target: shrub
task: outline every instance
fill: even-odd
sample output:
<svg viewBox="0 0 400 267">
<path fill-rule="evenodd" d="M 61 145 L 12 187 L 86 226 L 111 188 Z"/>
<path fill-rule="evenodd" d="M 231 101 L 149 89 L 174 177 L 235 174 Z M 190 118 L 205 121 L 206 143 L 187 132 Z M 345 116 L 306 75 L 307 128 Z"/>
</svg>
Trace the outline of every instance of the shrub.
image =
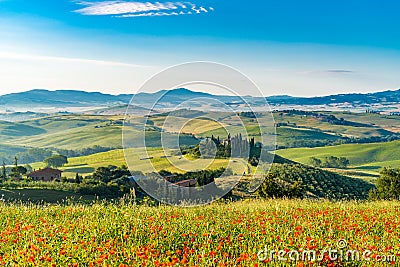
<svg viewBox="0 0 400 267">
<path fill-rule="evenodd" d="M 266 177 L 263 183 L 260 187 L 257 192 L 258 196 L 265 198 L 284 198 L 282 197 L 291 198 L 299 198 L 303 197 L 305 193 L 303 185 L 301 181 L 296 181 L 292 184 L 285 183 L 277 178 L 275 174 L 269 173 Z"/>
<path fill-rule="evenodd" d="M 381 171 L 380 176 L 377 180 L 376 185 L 376 189 L 370 190 L 369 198 L 373 200 L 400 200 L 400 169 L 385 168 Z"/>
</svg>

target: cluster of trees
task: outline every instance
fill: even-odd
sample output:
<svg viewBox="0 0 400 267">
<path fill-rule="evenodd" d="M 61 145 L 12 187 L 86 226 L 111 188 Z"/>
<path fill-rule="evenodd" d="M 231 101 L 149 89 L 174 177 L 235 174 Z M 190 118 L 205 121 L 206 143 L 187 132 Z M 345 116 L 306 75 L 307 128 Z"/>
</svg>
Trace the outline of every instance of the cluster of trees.
<svg viewBox="0 0 400 267">
<path fill-rule="evenodd" d="M 244 139 L 240 133 L 232 137 L 229 133 L 227 139 L 221 140 L 219 136 L 216 138 L 213 136 L 200 143 L 200 144 L 188 149 L 181 149 L 183 154 L 191 154 L 197 157 L 214 158 L 247 158 L 251 159 L 252 158 L 259 159 L 261 153 L 261 149 L 262 145 L 260 143 L 256 143 L 254 137 L 249 140 Z"/>
<path fill-rule="evenodd" d="M 111 165 L 107 167 L 100 167 L 96 169 L 92 176 L 93 179 L 98 182 L 108 183 L 113 180 L 120 178 L 124 176 L 130 176 L 130 172 L 126 166 L 124 165 L 120 167 L 119 167 Z"/>
<path fill-rule="evenodd" d="M 388 168 L 385 167 L 380 173 L 380 177 L 376 180 L 376 188 L 371 190 L 369 195 L 369 199 L 374 200 L 400 200 L 400 169 Z"/>
<path fill-rule="evenodd" d="M 230 141 L 231 147 L 231 157 L 240 158 L 244 158 L 248 157 L 250 158 L 254 157 L 258 159 L 259 159 L 261 151 L 261 145 L 262 144 L 258 143 L 256 145 L 254 137 L 250 138 L 250 140 L 247 140 L 241 137 L 243 136 L 240 133 L 237 135 L 232 138 L 231 139 L 229 134 L 228 139 L 228 144 Z"/>
<path fill-rule="evenodd" d="M 18 159 L 16 156 L 14 159 L 14 166 L 12 167 L 6 167 L 5 161 L 3 161 L 0 175 L 1 181 L 5 181 L 9 178 L 16 180 L 19 179 L 29 171 L 27 170 L 31 170 L 31 167 L 29 166 L 26 167 L 18 165 Z"/>
<path fill-rule="evenodd" d="M 247 112 L 241 112 L 240 111 L 239 116 L 248 118 L 252 118 L 253 119 L 258 117 L 256 116 L 260 116 L 263 114 L 257 113 L 252 112 L 254 111 L 251 111 Z"/>
<path fill-rule="evenodd" d="M 264 181 L 257 191 L 257 195 L 264 198 L 302 198 L 305 194 L 305 190 L 302 181 L 298 180 L 292 183 L 288 183 L 281 180 L 277 178 L 276 174 L 270 173 L 266 176 Z"/>
<path fill-rule="evenodd" d="M 199 144 L 192 147 L 181 147 L 181 151 L 183 155 L 188 154 L 190 154 L 195 157 L 200 158 L 200 157 L 207 158 L 226 158 L 230 156 L 231 152 L 231 148 L 229 144 L 223 144 L 222 139 L 221 141 L 218 135 L 218 138 L 214 138 L 214 136 L 211 137 L 213 138 L 207 138 L 204 140 Z"/>
<path fill-rule="evenodd" d="M 106 167 L 101 167 L 97 168 L 93 174 L 85 177 L 80 176 L 77 173 L 75 179 L 67 182 L 70 182 L 80 184 L 80 189 L 79 193 L 83 194 L 103 196 L 112 197 L 119 197 L 131 192 L 133 185 L 129 178 L 131 174 L 128 169 L 124 164 L 120 167 L 110 165 Z"/>
<path fill-rule="evenodd" d="M 170 182 L 175 183 L 180 181 L 193 179 L 196 180 L 196 186 L 204 186 L 208 184 L 212 183 L 216 180 L 214 179 L 220 177 L 223 175 L 227 176 L 233 174 L 231 170 L 229 168 L 228 170 L 224 168 L 218 168 L 220 169 L 212 170 L 204 170 L 193 172 L 188 172 L 183 174 L 181 173 L 174 173 L 164 170 L 160 170 L 159 174 L 164 177 L 169 177 L 167 180 Z"/>
<path fill-rule="evenodd" d="M 350 163 L 350 162 L 347 158 L 343 157 L 328 156 L 321 160 L 321 159 L 315 157 L 311 157 L 310 160 L 310 164 L 315 167 L 334 168 L 347 168 L 347 167 Z"/>
<path fill-rule="evenodd" d="M 66 156 L 62 155 L 54 155 L 52 156 L 47 158 L 42 162 L 46 163 L 47 168 L 48 167 L 52 167 L 57 168 L 64 166 L 66 164 L 68 164 L 68 159 Z"/>
</svg>

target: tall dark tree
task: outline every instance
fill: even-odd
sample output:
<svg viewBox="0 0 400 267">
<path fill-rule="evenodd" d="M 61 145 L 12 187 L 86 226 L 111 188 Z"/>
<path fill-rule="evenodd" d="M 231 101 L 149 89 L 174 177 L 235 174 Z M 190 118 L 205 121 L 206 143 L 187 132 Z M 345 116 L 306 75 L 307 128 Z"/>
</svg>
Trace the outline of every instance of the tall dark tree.
<svg viewBox="0 0 400 267">
<path fill-rule="evenodd" d="M 255 140 L 253 136 L 250 140 L 250 148 L 254 148 L 255 146 Z"/>
<path fill-rule="evenodd" d="M 15 156 L 14 161 L 14 165 L 17 169 L 18 167 L 18 160 L 17 156 Z"/>
<path fill-rule="evenodd" d="M 82 180 L 82 177 L 78 175 L 80 174 L 76 173 L 75 182 L 78 184 L 80 184 Z"/>
<path fill-rule="evenodd" d="M 7 179 L 6 170 L 6 165 L 4 161 L 3 160 L 2 169 L 2 179 L 5 180 Z"/>
<path fill-rule="evenodd" d="M 15 155 L 14 160 L 14 166 L 11 170 L 10 175 L 11 178 L 15 179 L 19 179 L 21 178 L 21 174 L 25 174 L 27 172 L 26 168 L 18 166 L 18 159 Z"/>
</svg>

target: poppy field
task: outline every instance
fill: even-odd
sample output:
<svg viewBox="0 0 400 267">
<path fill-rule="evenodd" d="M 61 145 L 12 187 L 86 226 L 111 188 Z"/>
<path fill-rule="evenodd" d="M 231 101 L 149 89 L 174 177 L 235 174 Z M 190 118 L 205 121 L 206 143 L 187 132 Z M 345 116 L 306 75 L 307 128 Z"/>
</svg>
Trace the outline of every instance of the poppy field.
<svg viewBox="0 0 400 267">
<path fill-rule="evenodd" d="M 0 266 L 204 266 L 398 266 L 396 257 L 400 260 L 400 202 L 337 202 L 302 200 L 246 200 L 238 202 L 217 202 L 210 205 L 192 208 L 127 204 L 123 203 L 66 204 L 52 205 L 18 204 L 0 203 Z M 345 257 L 333 259 L 323 250 L 337 249 L 339 242 L 345 243 L 340 248 L 368 252 L 368 259 L 352 260 Z M 305 259 L 295 260 L 289 251 L 297 251 L 301 254 L 305 250 L 314 250 L 318 252 L 318 258 L 313 261 Z M 273 251 L 271 257 L 263 257 L 263 250 Z M 286 251 L 284 256 L 277 258 L 280 250 Z"/>
</svg>

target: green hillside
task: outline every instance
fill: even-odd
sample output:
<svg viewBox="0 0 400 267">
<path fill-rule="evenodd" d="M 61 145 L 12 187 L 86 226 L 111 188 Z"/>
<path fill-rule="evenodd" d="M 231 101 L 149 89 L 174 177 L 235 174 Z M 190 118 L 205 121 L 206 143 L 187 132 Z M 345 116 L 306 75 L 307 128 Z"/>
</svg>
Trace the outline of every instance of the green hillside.
<svg viewBox="0 0 400 267">
<path fill-rule="evenodd" d="M 278 123 L 296 126 L 297 127 L 304 127 L 329 133 L 334 133 L 344 137 L 367 138 L 372 136 L 376 137 L 392 135 L 395 133 L 400 131 L 400 118 L 397 116 L 393 116 L 365 113 L 356 113 L 334 112 L 325 111 L 323 112 L 312 112 L 311 115 L 294 114 L 289 112 L 275 112 L 274 114 L 275 122 Z M 343 119 L 347 123 L 339 124 L 344 122 L 338 121 L 336 122 L 327 120 L 326 117 L 318 117 L 314 114 L 322 114 L 328 116 L 334 116 L 339 120 Z"/>
<path fill-rule="evenodd" d="M 69 149 L 78 149 L 83 147 L 91 147 L 95 145 L 116 147 L 122 145 L 121 136 L 121 127 L 94 128 L 93 126 L 84 126 L 82 127 L 69 129 L 56 132 L 38 135 L 32 137 L 16 138 L 11 142 L 18 145 L 29 144 L 29 146 L 38 147 L 53 147 Z"/>
<path fill-rule="evenodd" d="M 378 172 L 382 167 L 387 166 L 400 167 L 400 141 L 394 141 L 392 142 L 364 144 L 348 144 L 336 146 L 312 148 L 298 148 L 279 150 L 276 153 L 281 156 L 302 163 L 308 164 L 311 157 L 314 157 L 322 159 L 327 156 L 345 157 L 349 159 L 350 161 L 351 168 L 372 172 Z"/>
<path fill-rule="evenodd" d="M 123 118 L 116 116 L 109 116 L 69 115 L 67 116 L 61 116 L 49 117 L 16 123 L 6 122 L 0 122 L 0 128 L 1 138 L 0 142 L 8 147 L 12 146 L 46 147 L 50 147 L 66 149 L 79 149 L 85 147 L 92 147 L 96 145 L 108 147 L 122 147 L 122 130 Z M 130 139 L 131 142 L 130 147 L 137 147 L 141 145 L 140 138 L 142 129 L 140 125 L 132 125 L 132 127 L 127 127 L 125 133 Z M 146 145 L 150 147 L 161 147 L 160 140 L 161 130 L 155 128 L 149 130 L 146 134 Z M 181 135 L 180 140 L 183 144 L 192 145 L 197 143 L 196 139 L 188 135 Z M 168 140 L 173 138 L 177 135 L 166 133 L 164 137 Z M 13 152 L 9 150 L 9 155 Z"/>
<path fill-rule="evenodd" d="M 106 124 L 113 117 L 89 116 L 68 115 L 66 116 L 57 116 L 35 119 L 16 123 L 0 121 L 0 133 L 1 137 L 0 141 L 0 145 L 35 147 L 41 147 L 48 146 L 52 147 L 63 146 L 71 146 L 82 147 L 82 143 L 78 139 L 82 138 L 83 143 L 88 141 L 84 136 L 90 136 L 104 134 L 99 131 L 93 133 L 93 128 L 97 125 Z"/>
<path fill-rule="evenodd" d="M 15 155 L 20 152 L 24 152 L 26 149 L 26 148 L 18 146 L 9 145 L 1 144 L 0 142 L 0 163 L 1 165 L 3 161 L 5 161 L 7 165 L 12 158 L 10 155 Z"/>
<path fill-rule="evenodd" d="M 342 112 L 338 112 L 336 116 L 341 117 L 347 120 L 356 121 L 363 123 L 369 123 L 373 125 L 392 132 L 400 132 L 400 116 L 393 116 L 377 114 L 367 113 L 358 113 Z"/>
</svg>

